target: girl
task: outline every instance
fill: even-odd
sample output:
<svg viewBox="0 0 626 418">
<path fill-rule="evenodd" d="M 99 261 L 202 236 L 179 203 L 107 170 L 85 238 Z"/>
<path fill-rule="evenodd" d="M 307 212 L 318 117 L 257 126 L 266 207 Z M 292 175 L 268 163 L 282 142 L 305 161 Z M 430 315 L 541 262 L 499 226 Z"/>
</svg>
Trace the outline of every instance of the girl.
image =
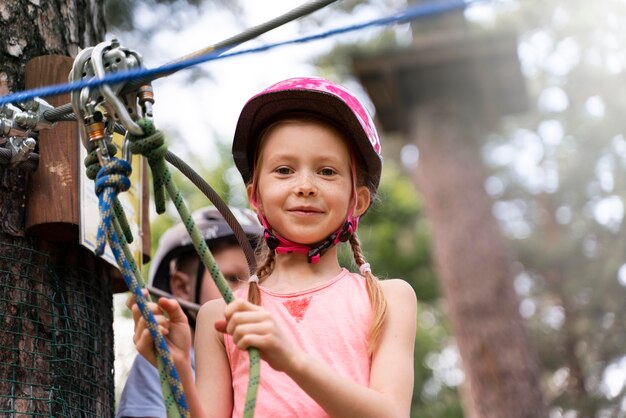
<svg viewBox="0 0 626 418">
<path fill-rule="evenodd" d="M 252 98 L 243 108 L 236 129 L 233 145 L 235 163 L 245 181 L 250 202 L 265 229 L 265 253 L 256 274 L 251 277 L 248 288 L 234 293 L 239 298 L 227 306 L 222 299 L 204 304 L 198 316 L 195 342 L 196 362 L 196 379 L 194 384 L 188 357 L 190 339 L 186 318 L 176 301 L 161 298 L 152 308 L 172 351 L 194 417 L 241 417 L 247 385 L 249 363 L 246 348 L 257 347 L 261 354 L 261 385 L 257 398 L 256 417 L 360 417 L 409 417 L 413 385 L 413 353 L 416 325 L 416 297 L 411 287 L 403 280 L 377 281 L 363 256 L 356 233 L 359 219 L 366 211 L 375 195 L 380 178 L 382 161 L 380 144 L 373 122 L 358 99 L 342 87 L 326 80 L 315 78 L 295 78 L 275 84 Z M 146 323 L 131 299 L 136 326 L 134 339 L 139 352 L 155 365 L 156 361 Z M 361 274 L 351 273 L 339 266 L 336 245 L 348 240 Z"/>
</svg>

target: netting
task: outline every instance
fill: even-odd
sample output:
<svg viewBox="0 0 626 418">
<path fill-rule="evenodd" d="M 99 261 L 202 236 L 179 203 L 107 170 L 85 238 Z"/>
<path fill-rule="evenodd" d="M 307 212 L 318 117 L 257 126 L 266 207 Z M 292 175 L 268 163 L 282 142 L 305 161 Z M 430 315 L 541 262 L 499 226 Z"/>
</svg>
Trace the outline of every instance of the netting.
<svg viewBox="0 0 626 418">
<path fill-rule="evenodd" d="M 40 242 L 14 238 L 0 234 L 0 359 L 0 416 L 32 417 L 112 417 L 114 409 L 113 378 L 113 317 L 111 284 L 104 265 L 86 250 L 76 245 L 50 245 Z"/>
</svg>

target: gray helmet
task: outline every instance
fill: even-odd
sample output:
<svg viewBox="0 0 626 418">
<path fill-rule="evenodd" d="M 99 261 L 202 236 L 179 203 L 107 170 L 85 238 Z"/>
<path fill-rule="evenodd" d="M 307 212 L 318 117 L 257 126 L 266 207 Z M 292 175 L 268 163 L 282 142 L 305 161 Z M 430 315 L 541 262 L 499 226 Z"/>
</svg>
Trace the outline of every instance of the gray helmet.
<svg viewBox="0 0 626 418">
<path fill-rule="evenodd" d="M 191 239 L 183 223 L 178 223 L 170 228 L 161 236 L 157 250 L 152 260 L 149 274 L 151 286 L 171 293 L 169 281 L 170 275 L 170 262 L 190 252 L 195 252 Z M 221 214 L 216 208 L 211 206 L 195 211 L 192 216 L 209 249 L 225 242 L 238 243 L 234 233 Z M 231 211 L 247 236 L 254 249 L 264 230 L 259 223 L 256 214 L 249 209 L 229 207 Z"/>
</svg>

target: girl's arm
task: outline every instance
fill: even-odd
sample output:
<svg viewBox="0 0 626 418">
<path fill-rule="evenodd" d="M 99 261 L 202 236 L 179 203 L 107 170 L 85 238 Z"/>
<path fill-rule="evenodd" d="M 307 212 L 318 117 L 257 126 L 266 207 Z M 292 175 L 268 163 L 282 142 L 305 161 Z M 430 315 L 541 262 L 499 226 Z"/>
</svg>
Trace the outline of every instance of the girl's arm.
<svg viewBox="0 0 626 418">
<path fill-rule="evenodd" d="M 409 417 L 414 380 L 413 371 L 413 354 L 416 330 L 417 303 L 415 293 L 407 282 L 400 280 L 386 280 L 381 283 L 387 302 L 387 314 L 380 339 L 373 354 L 369 388 L 362 386 L 345 377 L 340 376 L 330 367 L 291 344 L 276 325 L 267 311 L 243 301 L 237 301 L 226 308 L 226 317 L 229 323 L 222 329 L 231 334 L 238 347 L 242 350 L 252 345 L 260 349 L 262 358 L 273 368 L 286 373 L 332 417 L 355 417 L 362 418 Z"/>
<path fill-rule="evenodd" d="M 223 299 L 217 299 L 204 304 L 200 310 L 197 319 L 195 340 L 196 384 L 197 391 L 202 394 L 201 401 L 205 411 L 211 412 L 206 416 L 213 418 L 228 418 L 232 417 L 233 399 L 230 368 L 225 348 L 222 333 L 216 331 L 214 324 L 219 321 L 223 321 L 225 303 Z"/>
</svg>

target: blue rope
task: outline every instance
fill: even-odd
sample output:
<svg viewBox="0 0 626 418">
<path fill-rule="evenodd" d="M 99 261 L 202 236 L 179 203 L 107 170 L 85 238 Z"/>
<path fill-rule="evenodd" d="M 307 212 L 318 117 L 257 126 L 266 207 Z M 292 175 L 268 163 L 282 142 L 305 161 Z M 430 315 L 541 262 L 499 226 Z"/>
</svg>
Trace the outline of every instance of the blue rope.
<svg viewBox="0 0 626 418">
<path fill-rule="evenodd" d="M 323 32 L 315 35 L 311 35 L 280 42 L 272 43 L 256 47 L 233 52 L 225 53 L 226 49 L 219 49 L 205 55 L 187 60 L 180 61 L 150 69 L 142 68 L 126 71 L 121 71 L 107 74 L 104 78 L 93 78 L 76 82 L 53 85 L 14 93 L 0 97 L 0 105 L 30 100 L 36 97 L 44 97 L 58 95 L 80 90 L 86 87 L 92 88 L 107 84 L 114 84 L 140 78 L 146 78 L 174 72 L 202 63 L 247 54 L 263 52 L 281 46 L 304 43 L 371 27 L 384 26 L 398 23 L 406 23 L 410 21 L 463 8 L 483 0 L 452 0 L 446 3 L 434 2 L 410 7 L 403 11 L 395 13 L 389 16 Z"/>
<path fill-rule="evenodd" d="M 128 177 L 133 169 L 126 160 L 113 159 L 102 167 L 96 177 L 96 193 L 99 198 L 99 206 L 101 217 L 98 233 L 98 238 L 107 237 L 110 246 L 127 286 L 132 293 L 141 312 L 146 321 L 153 340 L 158 357 L 162 362 L 167 375 L 167 379 L 177 404 L 181 416 L 189 417 L 189 409 L 180 379 L 166 342 L 151 311 L 148 307 L 146 299 L 141 291 L 141 287 L 134 274 L 133 269 L 125 255 L 123 246 L 126 242 L 121 242 L 115 228 L 114 202 L 118 193 L 128 190 L 130 183 Z M 98 240 L 98 251 L 104 251 L 104 243 Z"/>
</svg>

